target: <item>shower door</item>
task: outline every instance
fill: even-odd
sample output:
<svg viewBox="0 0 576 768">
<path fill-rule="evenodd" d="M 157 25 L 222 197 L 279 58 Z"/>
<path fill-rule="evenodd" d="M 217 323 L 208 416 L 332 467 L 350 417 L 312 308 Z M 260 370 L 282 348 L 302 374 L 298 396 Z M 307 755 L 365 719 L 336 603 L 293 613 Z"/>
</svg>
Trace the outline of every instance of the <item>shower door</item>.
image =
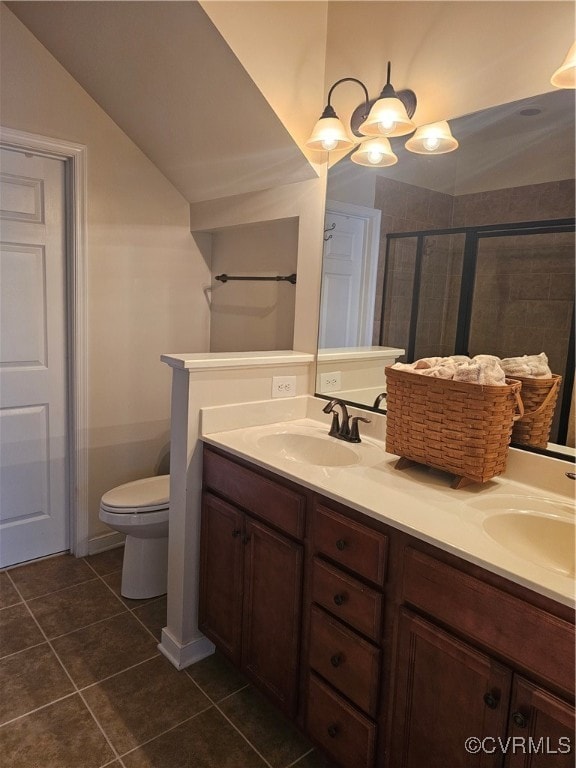
<svg viewBox="0 0 576 768">
<path fill-rule="evenodd" d="M 563 377 L 551 438 L 552 442 L 565 443 L 574 382 L 574 303 L 575 299 L 574 220 L 551 221 L 390 234 L 387 243 L 380 344 L 406 348 L 405 361 L 434 356 L 492 354 L 501 358 L 546 353 L 552 372 Z"/>
</svg>

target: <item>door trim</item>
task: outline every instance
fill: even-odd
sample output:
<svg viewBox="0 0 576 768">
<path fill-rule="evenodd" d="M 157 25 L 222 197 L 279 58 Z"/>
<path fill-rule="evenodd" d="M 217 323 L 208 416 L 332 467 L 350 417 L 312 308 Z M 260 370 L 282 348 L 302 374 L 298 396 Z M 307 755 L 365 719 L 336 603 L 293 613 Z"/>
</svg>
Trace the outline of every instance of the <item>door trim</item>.
<svg viewBox="0 0 576 768">
<path fill-rule="evenodd" d="M 381 210 L 333 200 L 326 200 L 325 215 L 332 213 L 345 215 L 364 220 L 366 224 L 366 238 L 363 259 L 361 286 L 360 305 L 362 309 L 359 331 L 360 345 L 372 346 L 377 274 L 378 270 L 380 232 Z"/>
<path fill-rule="evenodd" d="M 83 145 L 0 126 L 0 147 L 7 149 L 28 150 L 37 154 L 61 160 L 65 162 L 66 203 L 66 263 L 67 277 L 66 296 L 68 305 L 67 322 L 68 363 L 67 367 L 68 401 L 68 443 L 69 537 L 71 553 L 78 557 L 88 555 L 89 537 L 88 471 L 88 395 L 87 293 L 86 237 L 87 231 L 87 179 L 86 172 L 87 148 Z"/>
</svg>

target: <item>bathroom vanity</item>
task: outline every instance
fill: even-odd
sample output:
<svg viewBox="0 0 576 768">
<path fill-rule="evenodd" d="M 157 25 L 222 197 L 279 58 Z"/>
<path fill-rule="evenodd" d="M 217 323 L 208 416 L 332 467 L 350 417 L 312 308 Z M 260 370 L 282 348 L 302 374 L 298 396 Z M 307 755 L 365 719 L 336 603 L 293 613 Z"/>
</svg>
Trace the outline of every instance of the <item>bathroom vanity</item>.
<svg viewBox="0 0 576 768">
<path fill-rule="evenodd" d="M 518 488 L 505 482 L 466 491 L 444 490 L 433 475 L 429 487 L 415 489 L 413 515 L 428 514 L 419 536 L 408 511 L 399 510 L 415 479 L 394 471 L 390 456 L 373 440 L 362 444 L 366 470 L 339 449 L 352 450 L 336 440 L 317 444 L 303 426 L 304 440 L 295 440 L 274 469 L 254 445 L 273 446 L 274 428 L 264 428 L 251 448 L 249 429 L 205 435 L 201 542 L 200 629 L 341 768 L 466 768 L 471 765 L 569 768 L 574 763 L 574 616 L 568 578 L 553 580 L 542 588 L 530 588 L 531 570 L 507 577 L 501 568 L 486 567 L 489 554 L 460 556 L 447 533 L 445 547 L 430 535 L 437 514 L 439 534 L 462 525 L 459 509 L 466 503 L 465 515 L 478 516 L 482 507 L 509 504 Z M 365 502 L 374 474 L 383 475 L 378 513 Z M 526 496 L 536 508 L 550 500 Z M 469 541 L 479 537 L 470 526 Z"/>
</svg>

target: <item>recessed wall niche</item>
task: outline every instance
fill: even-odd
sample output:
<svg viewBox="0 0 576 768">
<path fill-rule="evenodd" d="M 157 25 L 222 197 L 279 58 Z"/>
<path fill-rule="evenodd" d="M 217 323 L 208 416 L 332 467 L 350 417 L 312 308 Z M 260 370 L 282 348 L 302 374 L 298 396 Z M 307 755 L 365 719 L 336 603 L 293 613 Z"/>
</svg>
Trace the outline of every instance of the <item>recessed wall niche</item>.
<svg viewBox="0 0 576 768">
<path fill-rule="evenodd" d="M 293 349 L 295 306 L 295 285 L 288 281 L 263 280 L 216 280 L 219 275 L 256 278 L 293 275 L 297 271 L 298 218 L 285 218 L 216 230 L 211 235 L 211 270 L 212 276 L 210 296 L 210 352 L 230 352 Z"/>
</svg>

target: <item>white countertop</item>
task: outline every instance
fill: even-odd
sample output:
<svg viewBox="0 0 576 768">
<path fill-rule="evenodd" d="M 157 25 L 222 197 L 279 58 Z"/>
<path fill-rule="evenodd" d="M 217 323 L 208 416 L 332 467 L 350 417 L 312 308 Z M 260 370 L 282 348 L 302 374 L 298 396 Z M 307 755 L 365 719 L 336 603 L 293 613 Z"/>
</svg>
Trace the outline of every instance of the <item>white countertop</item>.
<svg viewBox="0 0 576 768">
<path fill-rule="evenodd" d="M 516 506 L 525 502 L 527 509 L 546 505 L 572 520 L 574 513 L 573 497 L 545 490 L 501 476 L 483 484 L 475 484 L 456 490 L 449 487 L 448 475 L 417 466 L 400 471 L 394 468 L 399 457 L 386 453 L 382 440 L 363 437 L 362 448 L 367 461 L 351 466 L 319 466 L 286 459 L 258 445 L 258 438 L 266 434 L 298 430 L 311 434 L 326 435 L 329 423 L 314 418 L 290 418 L 286 421 L 222 430 L 223 419 L 221 414 L 203 414 L 203 441 L 268 470 L 447 551 L 566 605 L 574 605 L 574 579 L 570 575 L 544 567 L 515 554 L 491 538 L 483 529 L 482 522 L 488 514 L 486 507 L 506 508 L 511 500 Z M 566 489 L 566 482 L 559 481 L 559 487 Z"/>
</svg>

